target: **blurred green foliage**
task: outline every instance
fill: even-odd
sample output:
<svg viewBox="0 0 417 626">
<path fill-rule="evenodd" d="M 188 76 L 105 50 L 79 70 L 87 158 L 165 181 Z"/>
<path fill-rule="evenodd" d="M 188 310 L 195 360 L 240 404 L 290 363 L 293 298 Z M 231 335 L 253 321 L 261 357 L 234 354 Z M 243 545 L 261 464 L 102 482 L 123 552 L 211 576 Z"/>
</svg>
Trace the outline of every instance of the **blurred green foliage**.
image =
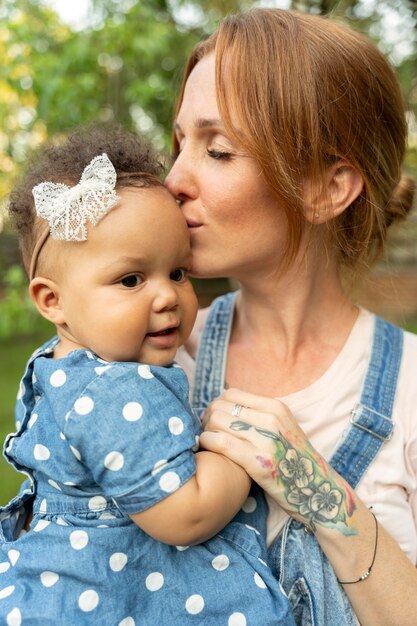
<svg viewBox="0 0 417 626">
<path fill-rule="evenodd" d="M 5 271 L 3 281 L 3 287 L 4 291 L 3 296 L 0 300 L 0 341 L 20 336 L 26 336 L 40 333 L 49 328 L 50 332 L 55 333 L 52 325 L 39 315 L 29 295 L 27 285 L 27 278 L 21 266 L 17 265 L 13 265 Z"/>
<path fill-rule="evenodd" d="M 56 135 L 93 120 L 114 121 L 149 134 L 159 148 L 168 148 L 173 108 L 175 96 L 188 53 L 195 44 L 213 30 L 222 16 L 258 4 L 269 6 L 287 4 L 301 11 L 329 14 L 331 18 L 348 20 L 353 27 L 368 33 L 392 59 L 397 67 L 408 109 L 416 115 L 417 109 L 417 2 L 410 0 L 385 0 L 381 2 L 357 0 L 302 0 L 291 2 L 252 2 L 245 0 L 94 0 L 85 3 L 89 8 L 86 24 L 79 30 L 72 30 L 46 3 L 35 0 L 0 0 L 0 131 L 0 198 L 7 193 L 27 152 L 47 137 Z M 417 146 L 413 145 L 413 165 L 417 160 Z"/>
<path fill-rule="evenodd" d="M 0 341 L 0 404 L 1 408 L 0 417 L 0 446 L 2 446 L 7 434 L 15 430 L 14 423 L 14 406 L 19 383 L 24 371 L 25 364 L 33 351 L 55 333 L 52 329 L 44 329 L 41 333 L 32 336 L 16 337 L 12 339 Z M 19 486 L 26 476 L 17 472 L 0 455 L 0 505 L 3 505 L 17 493 Z"/>
</svg>

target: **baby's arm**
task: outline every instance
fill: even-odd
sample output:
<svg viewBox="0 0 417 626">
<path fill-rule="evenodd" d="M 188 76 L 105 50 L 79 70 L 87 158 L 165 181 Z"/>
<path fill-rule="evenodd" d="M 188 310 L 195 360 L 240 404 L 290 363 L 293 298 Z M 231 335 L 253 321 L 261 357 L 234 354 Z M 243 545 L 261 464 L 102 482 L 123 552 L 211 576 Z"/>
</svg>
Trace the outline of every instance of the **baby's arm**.
<svg viewBox="0 0 417 626">
<path fill-rule="evenodd" d="M 195 454 L 196 472 L 180 489 L 143 512 L 131 515 L 132 520 L 152 537 L 162 542 L 174 545 L 189 545 L 203 542 L 217 533 L 234 517 L 246 499 L 250 488 L 251 480 L 243 469 L 223 456 L 206 451 Z"/>
<path fill-rule="evenodd" d="M 196 437 L 200 430 L 197 418 L 193 416 L 187 400 L 188 386 L 184 372 L 179 368 L 151 367 L 133 364 L 112 364 L 104 368 L 97 368 L 92 360 L 93 375 L 87 386 L 83 387 L 78 398 L 60 426 L 71 449 L 76 451 L 78 460 L 87 468 L 101 493 L 112 500 L 124 514 L 128 515 L 146 532 L 157 540 L 174 545 L 187 545 L 201 542 L 214 535 L 232 519 L 246 499 L 250 486 L 250 479 L 242 468 L 222 455 L 208 451 L 194 452 Z M 84 405 L 88 399 L 88 411 L 77 411 L 78 404 Z"/>
</svg>

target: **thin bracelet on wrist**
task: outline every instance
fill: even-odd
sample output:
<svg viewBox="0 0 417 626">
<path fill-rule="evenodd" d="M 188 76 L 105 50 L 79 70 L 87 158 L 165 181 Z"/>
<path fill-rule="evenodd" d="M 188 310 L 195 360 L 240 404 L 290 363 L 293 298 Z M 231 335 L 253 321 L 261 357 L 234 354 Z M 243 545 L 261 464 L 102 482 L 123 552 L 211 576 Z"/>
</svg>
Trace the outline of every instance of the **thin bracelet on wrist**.
<svg viewBox="0 0 417 626">
<path fill-rule="evenodd" d="M 355 584 L 363 581 L 367 579 L 370 575 L 375 561 L 378 543 L 378 523 L 374 514 L 371 510 L 375 523 L 375 543 L 373 556 L 372 561 L 367 571 L 361 576 L 357 580 L 349 581 L 342 581 L 337 579 L 340 584 L 345 585 Z"/>
</svg>

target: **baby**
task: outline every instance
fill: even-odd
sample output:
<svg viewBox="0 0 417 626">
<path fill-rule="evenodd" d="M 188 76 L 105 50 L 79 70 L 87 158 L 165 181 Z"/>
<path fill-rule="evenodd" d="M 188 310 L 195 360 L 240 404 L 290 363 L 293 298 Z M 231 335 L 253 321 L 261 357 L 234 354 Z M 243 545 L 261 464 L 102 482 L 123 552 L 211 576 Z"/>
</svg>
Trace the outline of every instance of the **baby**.
<svg viewBox="0 0 417 626">
<path fill-rule="evenodd" d="M 199 422 L 188 405 L 188 385 L 184 372 L 174 363 L 175 353 L 191 332 L 198 304 L 189 278 L 190 254 L 187 226 L 178 205 L 159 180 L 161 167 L 146 144 L 126 131 L 94 128 L 75 133 L 61 145 L 42 148 L 30 165 L 21 183 L 11 194 L 10 213 L 18 231 L 24 264 L 29 274 L 31 296 L 39 312 L 56 326 L 56 336 L 33 354 L 21 383 L 16 407 L 17 430 L 5 440 L 5 457 L 31 479 L 0 513 L 0 618 L 8 626 L 105 624 L 122 626 L 168 624 L 205 624 L 237 626 L 248 624 L 294 624 L 287 602 L 266 563 L 265 531 L 266 505 L 258 489 L 248 498 L 250 482 L 244 470 L 224 457 L 198 449 Z"/>
</svg>

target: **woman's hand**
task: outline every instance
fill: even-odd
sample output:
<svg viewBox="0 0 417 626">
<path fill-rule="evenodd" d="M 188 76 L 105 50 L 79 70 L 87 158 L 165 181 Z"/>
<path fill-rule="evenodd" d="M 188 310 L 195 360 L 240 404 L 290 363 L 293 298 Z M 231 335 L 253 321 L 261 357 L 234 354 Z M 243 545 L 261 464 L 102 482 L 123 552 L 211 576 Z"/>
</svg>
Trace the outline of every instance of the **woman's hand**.
<svg viewBox="0 0 417 626">
<path fill-rule="evenodd" d="M 287 406 L 276 399 L 251 394 L 235 389 L 230 389 L 209 405 L 204 415 L 203 423 L 205 430 L 200 439 L 201 446 L 209 450 L 220 453 L 242 466 L 253 479 L 291 515 L 313 530 L 319 525 L 339 529 L 342 533 L 349 532 L 349 520 L 355 508 L 353 495 L 349 486 L 312 446 Z"/>
<path fill-rule="evenodd" d="M 317 532 L 316 537 L 340 580 L 355 581 L 368 570 L 374 554 L 372 573 L 365 580 L 357 584 L 346 584 L 345 589 L 362 626 L 411 626 L 415 624 L 417 612 L 417 570 L 380 524 L 377 537 L 374 517 L 344 480 L 311 445 L 286 405 L 277 400 L 251 394 L 230 388 L 207 408 L 203 422 L 205 430 L 200 439 L 201 446 L 224 455 L 242 466 L 252 478 L 264 488 L 289 514 Z"/>
</svg>

